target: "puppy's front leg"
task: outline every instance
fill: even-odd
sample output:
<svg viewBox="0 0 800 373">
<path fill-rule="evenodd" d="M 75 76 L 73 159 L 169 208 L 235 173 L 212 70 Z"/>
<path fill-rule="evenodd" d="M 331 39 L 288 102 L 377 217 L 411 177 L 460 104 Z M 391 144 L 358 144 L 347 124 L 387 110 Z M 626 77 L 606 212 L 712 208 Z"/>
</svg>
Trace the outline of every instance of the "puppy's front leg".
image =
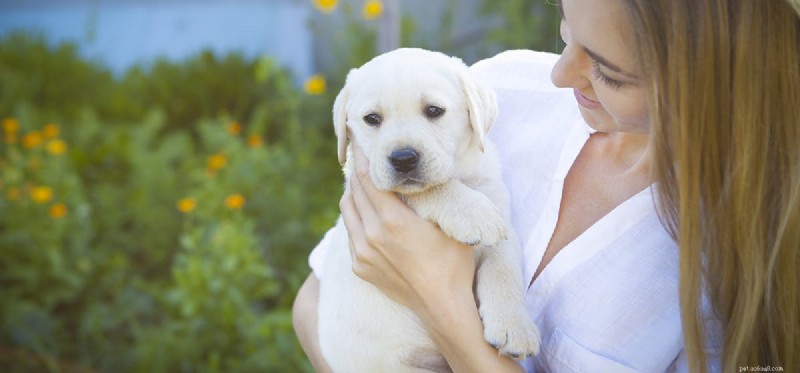
<svg viewBox="0 0 800 373">
<path fill-rule="evenodd" d="M 521 250 L 514 233 L 510 230 L 508 239 L 499 243 L 497 247 L 487 247 L 481 248 L 476 276 L 476 295 L 479 302 L 479 312 L 484 324 L 484 336 L 487 341 L 498 349 L 501 354 L 517 359 L 524 359 L 538 353 L 540 342 L 539 331 L 527 313 L 524 302 L 525 282 L 522 275 L 521 256 Z"/>
<path fill-rule="evenodd" d="M 472 246 L 494 246 L 507 237 L 508 229 L 499 209 L 487 196 L 468 187 L 458 180 L 451 180 L 443 184 L 433 187 L 424 192 L 404 196 L 406 203 L 422 217 L 438 224 L 444 233 L 457 240 Z"/>
<path fill-rule="evenodd" d="M 476 279 L 476 295 L 479 302 L 479 312 L 484 324 L 484 336 L 487 341 L 498 349 L 501 354 L 517 359 L 525 358 L 538 353 L 540 340 L 538 329 L 527 314 L 524 303 L 524 283 L 521 264 L 521 250 L 516 237 L 498 207 L 487 196 L 468 187 L 458 180 L 451 181 L 420 194 L 405 196 L 406 202 L 422 217 L 438 223 L 445 233 L 457 240 L 477 246 L 478 256 Z"/>
</svg>

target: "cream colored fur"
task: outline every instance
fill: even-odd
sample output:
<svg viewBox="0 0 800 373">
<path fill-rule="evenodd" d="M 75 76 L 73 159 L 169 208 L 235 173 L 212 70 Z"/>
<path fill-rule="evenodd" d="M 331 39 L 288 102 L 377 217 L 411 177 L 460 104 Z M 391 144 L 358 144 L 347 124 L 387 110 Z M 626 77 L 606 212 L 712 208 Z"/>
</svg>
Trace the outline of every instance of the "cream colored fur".
<svg viewBox="0 0 800 373">
<path fill-rule="evenodd" d="M 379 189 L 397 192 L 405 202 L 421 216 L 438 224 L 444 232 L 455 239 L 474 246 L 477 268 L 475 289 L 484 326 L 484 337 L 503 354 L 522 359 L 538 352 L 539 340 L 538 331 L 525 310 L 523 298 L 525 284 L 522 277 L 521 250 L 510 224 L 507 192 L 501 182 L 499 167 L 492 144 L 485 139 L 497 111 L 493 92 L 477 83 L 461 60 L 438 53 L 417 49 L 400 49 L 377 57 L 360 68 L 352 70 L 334 105 L 334 125 L 338 140 L 340 162 L 345 164 L 345 178 L 353 173 L 348 143 L 348 134 L 362 147 L 370 162 L 370 178 Z M 319 336 L 323 356 L 335 372 L 407 372 L 446 371 L 447 367 L 417 317 L 411 312 L 353 274 L 347 234 L 341 219 L 335 229 L 333 244 L 324 265 L 324 276 L 321 281 L 319 312 Z M 420 154 L 418 168 L 412 175 L 399 174 L 388 159 L 394 150 L 412 148 Z M 444 108 L 444 115 L 431 120 L 423 111 L 431 105 Z M 368 125 L 363 118 L 373 112 L 383 119 L 379 126 Z"/>
</svg>

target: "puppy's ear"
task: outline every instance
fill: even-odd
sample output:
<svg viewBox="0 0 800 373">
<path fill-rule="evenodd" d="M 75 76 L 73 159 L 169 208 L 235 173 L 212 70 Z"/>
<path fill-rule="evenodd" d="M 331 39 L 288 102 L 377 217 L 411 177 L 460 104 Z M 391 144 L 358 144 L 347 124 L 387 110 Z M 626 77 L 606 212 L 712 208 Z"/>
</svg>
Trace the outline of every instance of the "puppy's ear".
<svg viewBox="0 0 800 373">
<path fill-rule="evenodd" d="M 470 124 L 473 130 L 475 139 L 478 143 L 480 149 L 483 152 L 486 134 L 491 127 L 497 114 L 497 105 L 494 92 L 483 84 L 479 84 L 471 74 L 469 70 L 465 68 L 461 72 L 459 78 L 467 100 Z"/>
<path fill-rule="evenodd" d="M 346 156 L 348 141 L 347 119 L 346 106 L 349 94 L 348 82 L 353 71 L 352 69 L 347 78 L 344 86 L 335 99 L 333 106 L 333 121 L 335 133 L 337 137 L 338 162 L 343 166 L 346 160 Z"/>
</svg>

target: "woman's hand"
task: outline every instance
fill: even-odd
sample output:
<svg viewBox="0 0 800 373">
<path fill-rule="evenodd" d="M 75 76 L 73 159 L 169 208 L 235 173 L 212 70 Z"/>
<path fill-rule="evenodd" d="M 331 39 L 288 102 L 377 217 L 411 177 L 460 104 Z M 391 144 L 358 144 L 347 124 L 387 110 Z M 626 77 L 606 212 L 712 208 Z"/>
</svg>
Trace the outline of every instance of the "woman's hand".
<svg viewBox="0 0 800 373">
<path fill-rule="evenodd" d="M 354 274 L 374 285 L 397 302 L 409 307 L 421 317 L 438 307 L 435 303 L 458 294 L 472 296 L 472 286 L 475 269 L 473 248 L 449 238 L 434 224 L 421 218 L 394 194 L 376 189 L 369 175 L 369 163 L 361 148 L 354 145 L 355 171 L 340 202 L 340 208 L 349 235 Z"/>
</svg>

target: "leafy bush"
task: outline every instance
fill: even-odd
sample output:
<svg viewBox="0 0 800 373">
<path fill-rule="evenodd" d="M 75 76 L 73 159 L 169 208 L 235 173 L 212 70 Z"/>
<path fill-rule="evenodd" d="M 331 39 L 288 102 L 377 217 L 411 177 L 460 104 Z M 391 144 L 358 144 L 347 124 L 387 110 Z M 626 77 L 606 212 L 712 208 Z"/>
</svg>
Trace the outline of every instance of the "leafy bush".
<svg viewBox="0 0 800 373">
<path fill-rule="evenodd" d="M 486 14 L 493 14 L 500 15 L 503 21 L 503 25 L 490 31 L 487 36 L 489 40 L 504 49 L 530 49 L 558 53 L 564 47 L 559 35 L 559 26 L 561 18 L 557 6 L 557 0 L 510 0 L 502 1 L 482 0 L 482 11 Z"/>
<path fill-rule="evenodd" d="M 108 70 L 95 63 L 85 61 L 79 57 L 75 46 L 71 44 L 62 44 L 54 48 L 49 47 L 41 37 L 20 33 L 12 33 L 0 40 L 0 88 L 0 114 L 9 115 L 17 110 L 15 106 L 21 103 L 36 103 L 36 109 L 40 116 L 51 119 L 76 116 L 82 108 L 92 107 L 94 111 L 105 117 L 119 110 L 114 106 L 125 101 L 119 98 L 113 77 Z"/>
<path fill-rule="evenodd" d="M 166 126 L 168 130 L 180 129 L 193 131 L 197 118 L 210 118 L 225 116 L 236 118 L 244 123 L 248 123 L 259 105 L 272 105 L 272 114 L 274 118 L 285 118 L 292 114 L 286 111 L 289 107 L 283 104 L 286 100 L 284 96 L 294 85 L 288 73 L 279 69 L 272 60 L 267 58 L 248 60 L 237 54 L 230 54 L 220 59 L 208 50 L 188 60 L 180 63 L 159 60 L 148 68 L 137 67 L 129 71 L 119 85 L 129 99 L 128 104 L 133 112 L 141 113 L 153 108 L 161 108 L 166 116 Z M 281 139 L 281 134 L 271 134 L 272 141 Z M 198 90 L 198 83 L 203 84 Z"/>
<path fill-rule="evenodd" d="M 110 82 L 109 92 L 125 92 L 135 105 L 154 107 L 136 120 L 120 110 L 101 115 L 82 100 L 53 99 L 50 106 L 38 101 L 36 94 L 16 96 L 5 108 L 0 144 L 0 263 L 0 365 L 9 371 L 111 371 L 116 372 L 311 371 L 292 333 L 290 311 L 294 293 L 307 272 L 307 253 L 335 218 L 337 210 L 330 192 L 342 188 L 329 124 L 330 98 L 305 96 L 294 87 L 288 74 L 268 60 L 246 62 L 230 57 L 213 71 L 220 76 L 248 76 L 253 90 L 269 90 L 238 111 L 214 105 L 192 117 L 180 111 L 161 110 L 158 98 L 135 96 L 130 78 Z M 203 54 L 183 68 L 176 64 L 173 89 L 201 92 L 185 100 L 187 106 L 221 93 L 213 77 L 185 78 L 198 60 L 212 58 Z M 136 72 L 141 87 L 156 87 L 169 77 L 157 67 L 151 74 Z M 76 61 L 74 69 L 104 74 L 94 66 Z M 169 125 L 182 114 L 195 125 Z M 67 49 L 59 48 L 35 58 L 50 59 Z M 15 38 L 7 43 L 36 43 Z M 48 75 L 43 71 L 29 71 L 28 75 Z"/>
</svg>

